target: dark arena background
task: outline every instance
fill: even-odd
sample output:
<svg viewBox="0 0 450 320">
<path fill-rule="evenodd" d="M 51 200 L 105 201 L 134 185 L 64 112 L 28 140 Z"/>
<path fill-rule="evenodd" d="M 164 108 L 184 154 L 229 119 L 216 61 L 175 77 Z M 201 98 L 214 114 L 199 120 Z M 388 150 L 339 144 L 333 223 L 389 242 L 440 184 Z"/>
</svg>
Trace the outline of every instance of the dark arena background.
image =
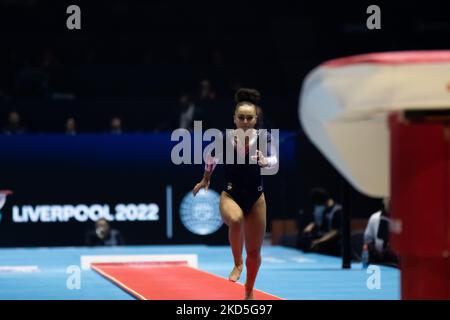
<svg viewBox="0 0 450 320">
<path fill-rule="evenodd" d="M 341 166 L 326 150 L 330 144 L 320 144 L 302 123 L 308 75 L 337 58 L 389 52 L 399 55 L 394 62 L 383 62 L 371 57 L 369 71 L 385 63 L 394 66 L 411 62 L 401 54 L 424 56 L 439 49 L 439 63 L 448 68 L 450 61 L 450 22 L 447 2 L 442 2 L 290 1 L 127 1 L 123 0 L 87 1 L 0 0 L 0 277 L 0 299 L 7 300 L 99 300 L 149 299 L 154 300 L 242 300 L 246 270 L 237 284 L 226 280 L 233 264 L 226 225 L 221 222 L 218 199 L 226 181 L 220 164 L 215 169 L 208 192 L 192 197 L 192 188 L 202 179 L 205 163 L 177 164 L 172 159 L 174 147 L 180 142 L 172 133 L 182 127 L 193 136 L 187 143 L 194 162 L 194 121 L 201 121 L 202 128 L 234 129 L 235 93 L 240 88 L 256 88 L 261 94 L 257 127 L 278 133 L 278 174 L 263 177 L 267 207 L 266 230 L 261 254 L 262 262 L 255 285 L 257 299 L 312 300 L 351 300 L 450 299 L 449 257 L 449 220 L 448 139 L 440 154 L 427 151 L 441 160 L 446 183 L 431 179 L 422 183 L 424 189 L 413 189 L 412 177 L 421 177 L 419 164 L 408 176 L 404 164 L 415 158 L 414 143 L 407 147 L 400 133 L 390 140 L 390 184 L 390 192 L 367 192 L 356 176 L 379 171 L 368 163 L 354 172 L 348 162 Z M 331 200 L 343 207 L 338 217 L 329 217 L 330 228 L 337 232 L 336 250 L 305 245 L 306 227 L 315 220 L 318 206 L 311 194 L 313 189 L 325 190 Z M 404 220 L 408 201 L 442 202 L 425 213 L 442 228 L 442 242 L 426 239 L 422 245 L 399 236 L 399 220 L 405 237 L 420 227 L 434 229 L 417 219 Z M 328 122 L 334 111 L 333 102 L 344 110 L 356 90 L 343 85 L 361 74 L 350 70 L 335 87 L 343 94 L 334 100 L 332 82 L 323 84 L 323 93 L 317 94 L 331 107 L 320 114 Z M 385 234 L 377 224 L 376 241 L 384 241 L 384 248 L 396 257 L 395 262 L 372 253 L 367 237 L 371 215 L 393 208 Z M 421 100 L 419 119 L 439 104 L 438 121 L 447 129 L 450 100 L 450 73 L 446 98 L 430 107 Z M 120 242 L 92 241 L 99 218 L 105 218 L 112 229 L 120 233 Z M 405 113 L 416 105 L 393 107 L 395 93 L 377 106 L 379 110 Z M 420 260 L 439 269 L 437 279 L 426 281 L 429 270 Z M 418 289 L 404 284 L 421 277 L 429 285 Z M 351 151 L 356 159 L 372 145 L 365 143 Z M 361 140 L 372 133 L 363 130 L 352 137 Z M 386 86 L 403 71 L 387 76 Z M 394 136 L 393 118 L 385 121 Z M 327 130 L 333 144 L 340 138 Z M 384 207 L 383 199 L 391 200 L 391 206 Z M 408 92 L 415 92 L 416 84 L 412 82 Z M 375 82 L 359 81 L 375 88 Z M 374 4 L 379 11 L 367 11 Z M 378 18 L 380 26 L 370 28 Z M 420 267 L 412 273 L 411 264 Z"/>
</svg>

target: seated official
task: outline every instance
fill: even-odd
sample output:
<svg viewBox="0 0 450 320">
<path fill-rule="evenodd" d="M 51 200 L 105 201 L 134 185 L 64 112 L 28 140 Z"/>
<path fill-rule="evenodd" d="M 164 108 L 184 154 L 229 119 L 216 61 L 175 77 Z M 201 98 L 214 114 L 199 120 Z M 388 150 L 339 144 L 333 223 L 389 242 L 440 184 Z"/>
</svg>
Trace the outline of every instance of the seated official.
<svg viewBox="0 0 450 320">
<path fill-rule="evenodd" d="M 123 245 L 124 243 L 123 239 L 119 231 L 115 229 L 111 229 L 111 228 L 107 220 L 103 218 L 100 219 L 95 222 L 95 229 L 87 233 L 86 240 L 86 246 L 114 246 Z"/>
</svg>

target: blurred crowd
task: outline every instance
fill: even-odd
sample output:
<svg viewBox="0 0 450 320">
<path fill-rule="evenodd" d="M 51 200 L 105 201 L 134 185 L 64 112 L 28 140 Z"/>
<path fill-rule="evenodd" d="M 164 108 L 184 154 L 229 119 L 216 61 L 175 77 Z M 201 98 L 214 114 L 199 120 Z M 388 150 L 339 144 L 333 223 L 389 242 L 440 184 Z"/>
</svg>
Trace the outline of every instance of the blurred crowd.
<svg viewBox="0 0 450 320">
<path fill-rule="evenodd" d="M 191 131 L 194 127 L 194 121 L 201 121 L 202 129 L 215 128 L 223 129 L 233 127 L 233 102 L 229 99 L 224 101 L 217 99 L 217 92 L 208 79 L 204 79 L 199 82 L 197 93 L 192 93 L 187 91 L 181 94 L 174 103 L 170 110 L 166 110 L 165 117 L 151 127 L 147 127 L 147 131 L 154 132 L 169 131 L 181 128 Z M 84 132 L 108 132 L 114 134 L 121 134 L 125 132 L 140 132 L 139 128 L 131 120 L 125 127 L 123 119 L 119 114 L 112 114 L 108 117 L 104 116 L 108 122 L 98 126 L 92 130 L 80 130 L 79 122 L 83 123 L 84 119 L 74 113 L 73 115 L 69 114 L 63 120 L 52 132 L 74 135 Z M 20 112 L 14 109 L 7 112 L 3 121 L 2 133 L 6 135 L 14 135 L 30 133 L 44 133 L 49 131 L 44 124 L 41 128 L 38 123 L 34 123 L 33 117 L 24 121 Z M 257 127 L 270 129 L 272 124 L 265 116 L 262 108 L 257 106 L 258 120 Z M 27 125 L 32 123 L 32 129 Z"/>
</svg>

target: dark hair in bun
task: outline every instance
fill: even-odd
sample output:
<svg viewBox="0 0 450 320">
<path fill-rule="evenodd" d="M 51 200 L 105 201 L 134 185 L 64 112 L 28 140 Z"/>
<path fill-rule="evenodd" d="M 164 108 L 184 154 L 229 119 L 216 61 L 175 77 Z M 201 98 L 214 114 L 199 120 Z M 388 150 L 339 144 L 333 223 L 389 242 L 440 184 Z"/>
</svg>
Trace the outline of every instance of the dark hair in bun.
<svg viewBox="0 0 450 320">
<path fill-rule="evenodd" d="M 261 95 L 259 91 L 255 89 L 244 88 L 240 88 L 236 93 L 235 96 L 235 100 L 237 104 L 244 102 L 250 103 L 256 105 L 258 104 L 261 98 Z"/>
<path fill-rule="evenodd" d="M 235 96 L 235 100 L 237 104 L 235 108 L 236 111 L 241 105 L 247 104 L 251 104 L 255 106 L 255 109 L 258 104 L 261 98 L 261 95 L 259 91 L 255 89 L 243 88 L 241 88 L 236 92 Z"/>
</svg>

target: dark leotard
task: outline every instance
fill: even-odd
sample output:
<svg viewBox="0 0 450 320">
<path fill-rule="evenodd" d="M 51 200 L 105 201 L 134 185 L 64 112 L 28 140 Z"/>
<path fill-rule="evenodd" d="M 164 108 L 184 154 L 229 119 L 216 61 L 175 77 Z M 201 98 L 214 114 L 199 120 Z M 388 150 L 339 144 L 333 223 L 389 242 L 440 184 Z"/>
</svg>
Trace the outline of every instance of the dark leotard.
<svg viewBox="0 0 450 320">
<path fill-rule="evenodd" d="M 259 198 L 264 191 L 263 178 L 261 174 L 261 168 L 258 163 L 250 163 L 250 156 L 254 154 L 255 149 L 261 150 L 260 139 L 255 139 L 256 147 L 250 148 L 250 150 L 246 149 L 241 152 L 238 149 L 231 133 L 223 134 L 225 141 L 224 148 L 233 148 L 234 163 L 226 163 L 226 158 L 223 157 L 225 172 L 225 185 L 223 190 L 238 204 L 245 214 L 250 212 L 254 204 Z M 267 152 L 264 156 L 276 161 L 276 155 L 272 154 L 274 150 L 271 145 L 271 136 L 266 130 L 257 130 L 257 137 L 263 139 L 267 139 Z M 207 164 L 206 170 L 212 171 L 215 167 Z M 245 163 L 239 163 L 239 159 Z"/>
</svg>

